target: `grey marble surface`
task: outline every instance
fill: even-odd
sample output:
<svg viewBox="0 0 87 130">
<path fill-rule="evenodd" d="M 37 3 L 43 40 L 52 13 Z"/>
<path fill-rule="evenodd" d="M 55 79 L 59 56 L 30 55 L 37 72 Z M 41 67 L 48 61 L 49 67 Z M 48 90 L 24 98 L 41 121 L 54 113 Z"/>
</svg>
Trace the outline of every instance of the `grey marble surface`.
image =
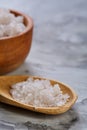
<svg viewBox="0 0 87 130">
<path fill-rule="evenodd" d="M 55 115 L 55 116 L 40 114 L 14 107 L 0 103 L 0 130 L 87 130 L 87 35 L 87 0 L 51 0 L 43 0 L 45 1 L 39 0 L 18 0 L 20 1 L 14 0 L 16 1 L 8 0 L 2 0 L 4 1 L 0 1 L 0 6 L 3 8 L 9 8 L 18 10 L 23 12 L 32 17 L 34 21 L 34 31 L 31 51 L 23 65 L 21 66 L 16 70 L 15 71 L 8 74 L 6 75 L 20 75 L 24 74 L 40 76 L 50 78 L 48 79 L 53 79 L 58 80 L 65 83 L 69 85 L 75 90 L 78 95 L 78 99 L 74 106 L 68 111 L 66 113 L 59 115 Z"/>
</svg>

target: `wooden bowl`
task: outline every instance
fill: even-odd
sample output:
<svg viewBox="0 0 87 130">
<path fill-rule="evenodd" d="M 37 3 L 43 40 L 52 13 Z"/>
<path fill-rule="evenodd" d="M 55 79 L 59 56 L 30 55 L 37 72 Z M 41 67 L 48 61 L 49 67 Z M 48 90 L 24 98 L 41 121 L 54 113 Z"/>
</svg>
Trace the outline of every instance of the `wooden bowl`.
<svg viewBox="0 0 87 130">
<path fill-rule="evenodd" d="M 30 51 L 32 40 L 33 24 L 32 18 L 31 18 L 28 16 L 24 14 L 17 11 L 11 10 L 9 11 L 14 14 L 16 15 L 14 16 L 23 16 L 24 18 L 24 23 L 26 27 L 26 29 L 21 33 L 16 36 L 11 37 L 13 36 L 8 37 L 0 38 L 0 74 L 4 74 L 10 72 L 14 70 L 22 64 Z"/>
</svg>

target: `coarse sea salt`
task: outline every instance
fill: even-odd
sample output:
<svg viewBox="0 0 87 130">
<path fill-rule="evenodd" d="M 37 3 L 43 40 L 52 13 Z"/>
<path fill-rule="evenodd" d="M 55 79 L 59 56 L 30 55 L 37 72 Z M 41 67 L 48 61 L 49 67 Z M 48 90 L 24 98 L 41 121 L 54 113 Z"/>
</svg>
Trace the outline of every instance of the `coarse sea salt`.
<svg viewBox="0 0 87 130">
<path fill-rule="evenodd" d="M 24 31 L 26 27 L 23 22 L 24 18 L 23 16 L 16 16 L 8 10 L 6 9 L 0 9 L 0 38 L 5 37 L 11 36 L 15 36 L 19 34 Z"/>
<path fill-rule="evenodd" d="M 31 105 L 38 107 L 50 107 L 61 106 L 65 104 L 68 100 L 70 96 L 67 93 L 65 94 L 64 95 L 60 88 L 58 84 L 51 85 L 50 81 L 48 80 L 42 80 L 30 78 L 29 77 L 26 81 L 20 82 L 15 84 L 11 86 L 11 88 L 10 92 L 13 98 L 19 102 L 26 104 Z"/>
</svg>

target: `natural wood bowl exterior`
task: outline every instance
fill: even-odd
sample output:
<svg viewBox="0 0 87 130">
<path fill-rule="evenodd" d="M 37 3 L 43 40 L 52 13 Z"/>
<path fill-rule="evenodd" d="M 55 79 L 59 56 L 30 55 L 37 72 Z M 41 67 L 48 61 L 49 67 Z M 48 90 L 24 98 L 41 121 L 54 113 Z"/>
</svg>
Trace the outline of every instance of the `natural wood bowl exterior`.
<svg viewBox="0 0 87 130">
<path fill-rule="evenodd" d="M 26 78 L 32 77 L 34 79 L 45 79 L 40 77 L 24 76 L 1 76 L 0 79 L 0 102 L 6 103 L 11 105 L 19 107 L 30 110 L 37 112 L 48 114 L 52 114 L 52 115 L 56 114 L 60 114 L 65 112 L 70 109 L 77 99 L 77 96 L 75 92 L 68 86 L 58 81 L 50 80 L 50 81 L 52 85 L 57 84 L 59 84 L 60 87 L 63 92 L 64 93 L 68 93 L 70 97 L 68 102 L 64 105 L 59 107 L 36 107 L 31 105 L 27 105 L 19 102 L 13 99 L 10 93 L 11 85 L 12 85 L 18 82 L 26 81 L 28 79 Z"/>
<path fill-rule="evenodd" d="M 16 36 L 10 37 L 8 37 L 0 38 L 0 74 L 4 74 L 13 70 L 20 66 L 23 62 L 27 56 L 30 50 L 32 41 L 33 26 L 33 22 L 31 18 L 28 16 L 22 13 L 20 13 L 16 11 L 11 10 L 11 13 L 15 14 L 17 16 L 22 15 L 24 18 L 24 23 L 26 26 L 26 28 L 23 32 Z"/>
</svg>

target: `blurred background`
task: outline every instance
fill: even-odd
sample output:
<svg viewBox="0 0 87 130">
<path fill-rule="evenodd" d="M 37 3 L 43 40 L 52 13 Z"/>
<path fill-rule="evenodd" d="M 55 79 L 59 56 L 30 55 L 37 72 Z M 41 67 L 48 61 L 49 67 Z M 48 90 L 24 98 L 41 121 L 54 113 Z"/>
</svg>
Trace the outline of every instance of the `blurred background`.
<svg viewBox="0 0 87 130">
<path fill-rule="evenodd" d="M 51 66 L 51 63 L 56 65 L 54 67 L 62 66 L 71 67 L 87 68 L 87 0 L 60 0 L 33 0 L 13 0 L 15 1 L 9 0 L 2 0 L 4 1 L 0 1 L 0 8 L 8 8 L 17 10 L 25 13 L 33 18 L 34 22 L 34 31 L 32 45 L 31 51 L 28 57 L 27 56 L 27 60 L 29 59 L 30 64 L 31 64 L 35 63 L 36 65 L 41 64 L 47 65 Z"/>
</svg>

